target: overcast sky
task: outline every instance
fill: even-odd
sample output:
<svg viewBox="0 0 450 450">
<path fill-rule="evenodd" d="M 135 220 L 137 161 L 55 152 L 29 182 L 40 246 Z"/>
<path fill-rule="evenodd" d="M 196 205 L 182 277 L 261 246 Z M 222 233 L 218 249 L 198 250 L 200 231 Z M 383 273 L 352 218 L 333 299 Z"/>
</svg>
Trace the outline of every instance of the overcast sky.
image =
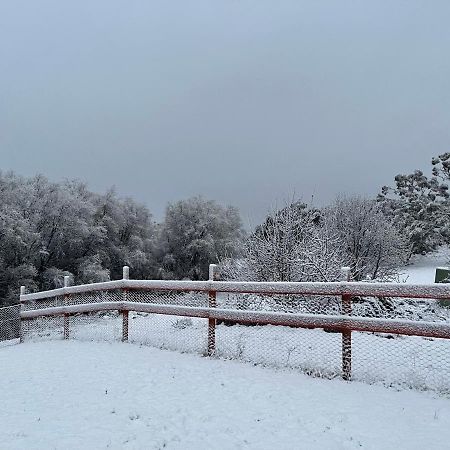
<svg viewBox="0 0 450 450">
<path fill-rule="evenodd" d="M 103 192 L 114 184 L 119 194 L 144 202 L 159 219 L 163 214 L 166 203 L 197 194 L 239 207 L 245 221 L 258 222 L 270 207 L 295 194 L 307 201 L 314 195 L 316 205 L 326 203 L 340 193 L 375 195 L 383 184 L 391 183 L 395 174 L 428 167 L 432 156 L 450 150 L 450 1 L 381 0 L 365 1 L 276 0 L 46 1 L 0 1 L 0 170 L 13 170 L 23 175 L 44 174 L 54 181 L 75 177 L 87 182 L 92 190 Z"/>
</svg>

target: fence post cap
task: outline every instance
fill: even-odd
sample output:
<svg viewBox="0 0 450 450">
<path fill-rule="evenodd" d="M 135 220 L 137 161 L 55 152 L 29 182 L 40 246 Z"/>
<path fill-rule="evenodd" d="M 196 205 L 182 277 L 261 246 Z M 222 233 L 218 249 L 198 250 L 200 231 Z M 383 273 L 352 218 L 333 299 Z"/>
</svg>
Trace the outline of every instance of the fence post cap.
<svg viewBox="0 0 450 450">
<path fill-rule="evenodd" d="M 350 274 L 351 268 L 347 266 L 343 266 L 345 267 L 341 267 L 341 280 L 344 281 L 349 281 L 350 279 Z"/>
<path fill-rule="evenodd" d="M 214 281 L 215 271 L 216 273 L 217 264 L 210 264 L 209 267 L 209 279 L 210 281 Z"/>
<path fill-rule="evenodd" d="M 129 266 L 125 265 L 124 267 L 123 265 L 123 279 L 128 280 L 129 278 Z"/>
<path fill-rule="evenodd" d="M 70 276 L 66 275 L 65 277 L 64 275 L 64 287 L 69 287 L 70 285 Z"/>
<path fill-rule="evenodd" d="M 20 295 L 25 295 L 26 293 L 26 288 L 23 284 L 20 288 Z"/>
</svg>

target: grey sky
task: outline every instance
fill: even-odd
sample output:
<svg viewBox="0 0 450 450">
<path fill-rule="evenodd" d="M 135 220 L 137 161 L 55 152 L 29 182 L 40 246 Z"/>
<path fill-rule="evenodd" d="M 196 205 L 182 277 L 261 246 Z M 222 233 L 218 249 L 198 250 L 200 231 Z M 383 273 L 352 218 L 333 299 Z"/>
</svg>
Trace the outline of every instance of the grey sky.
<svg viewBox="0 0 450 450">
<path fill-rule="evenodd" d="M 431 156 L 450 150 L 450 1 L 441 1 L 347 1 L 180 0 L 166 1 L 37 1 L 3 0 L 0 4 L 0 168 L 30 175 L 41 172 L 53 180 L 76 177 L 88 182 L 92 190 L 102 191 L 115 184 L 120 195 L 129 195 L 146 204 L 159 219 L 167 202 L 198 194 L 240 207 L 244 220 L 259 221 L 270 206 L 295 193 L 308 201 L 313 194 L 318 204 L 329 202 L 338 192 L 375 194 L 381 185 L 391 182 L 395 174 L 429 166 Z"/>
</svg>

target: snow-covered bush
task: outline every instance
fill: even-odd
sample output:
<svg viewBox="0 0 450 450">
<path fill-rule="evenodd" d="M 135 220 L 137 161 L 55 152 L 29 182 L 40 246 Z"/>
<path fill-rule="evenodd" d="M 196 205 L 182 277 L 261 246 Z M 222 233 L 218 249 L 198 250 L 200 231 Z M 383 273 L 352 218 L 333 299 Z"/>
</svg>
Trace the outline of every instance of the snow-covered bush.
<svg viewBox="0 0 450 450">
<path fill-rule="evenodd" d="M 221 263 L 221 272 L 224 278 L 231 279 L 261 281 L 335 281 L 339 279 L 343 258 L 342 249 L 337 238 L 337 234 L 331 229 L 319 210 L 309 208 L 301 202 L 295 202 L 278 211 L 273 212 L 262 225 L 258 226 L 255 231 L 245 242 L 242 258 L 232 261 L 226 260 Z"/>
</svg>

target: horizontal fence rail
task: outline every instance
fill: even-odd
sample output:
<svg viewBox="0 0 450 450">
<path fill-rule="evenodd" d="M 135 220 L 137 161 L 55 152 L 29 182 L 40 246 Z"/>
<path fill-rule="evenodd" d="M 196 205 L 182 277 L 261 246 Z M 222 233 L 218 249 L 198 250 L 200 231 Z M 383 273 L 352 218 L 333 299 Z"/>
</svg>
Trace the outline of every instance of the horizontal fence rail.
<svg viewBox="0 0 450 450">
<path fill-rule="evenodd" d="M 242 360 L 264 365 L 296 368 L 308 374 L 330 378 L 337 377 L 409 388 L 430 389 L 450 394 L 450 310 L 442 304 L 450 298 L 450 285 L 420 285 L 364 282 L 306 283 L 268 283 L 215 281 L 213 267 L 208 281 L 129 280 L 126 268 L 123 280 L 69 287 L 67 278 L 63 288 L 30 294 L 20 293 L 21 339 L 45 339 L 62 338 L 122 340 L 147 344 L 162 348 Z"/>
<path fill-rule="evenodd" d="M 149 280 L 119 280 L 115 281 L 67 287 L 53 290 L 21 295 L 19 299 L 22 303 L 73 294 L 121 289 L 136 290 L 164 290 L 185 291 L 237 293 L 270 294 L 268 295 L 281 294 L 341 296 L 345 295 L 354 296 L 389 297 L 434 299 L 450 299 L 450 285 L 440 284 L 419 285 L 414 284 L 344 282 L 315 283 L 311 282 L 236 282 L 214 281 L 171 281 Z"/>
</svg>

